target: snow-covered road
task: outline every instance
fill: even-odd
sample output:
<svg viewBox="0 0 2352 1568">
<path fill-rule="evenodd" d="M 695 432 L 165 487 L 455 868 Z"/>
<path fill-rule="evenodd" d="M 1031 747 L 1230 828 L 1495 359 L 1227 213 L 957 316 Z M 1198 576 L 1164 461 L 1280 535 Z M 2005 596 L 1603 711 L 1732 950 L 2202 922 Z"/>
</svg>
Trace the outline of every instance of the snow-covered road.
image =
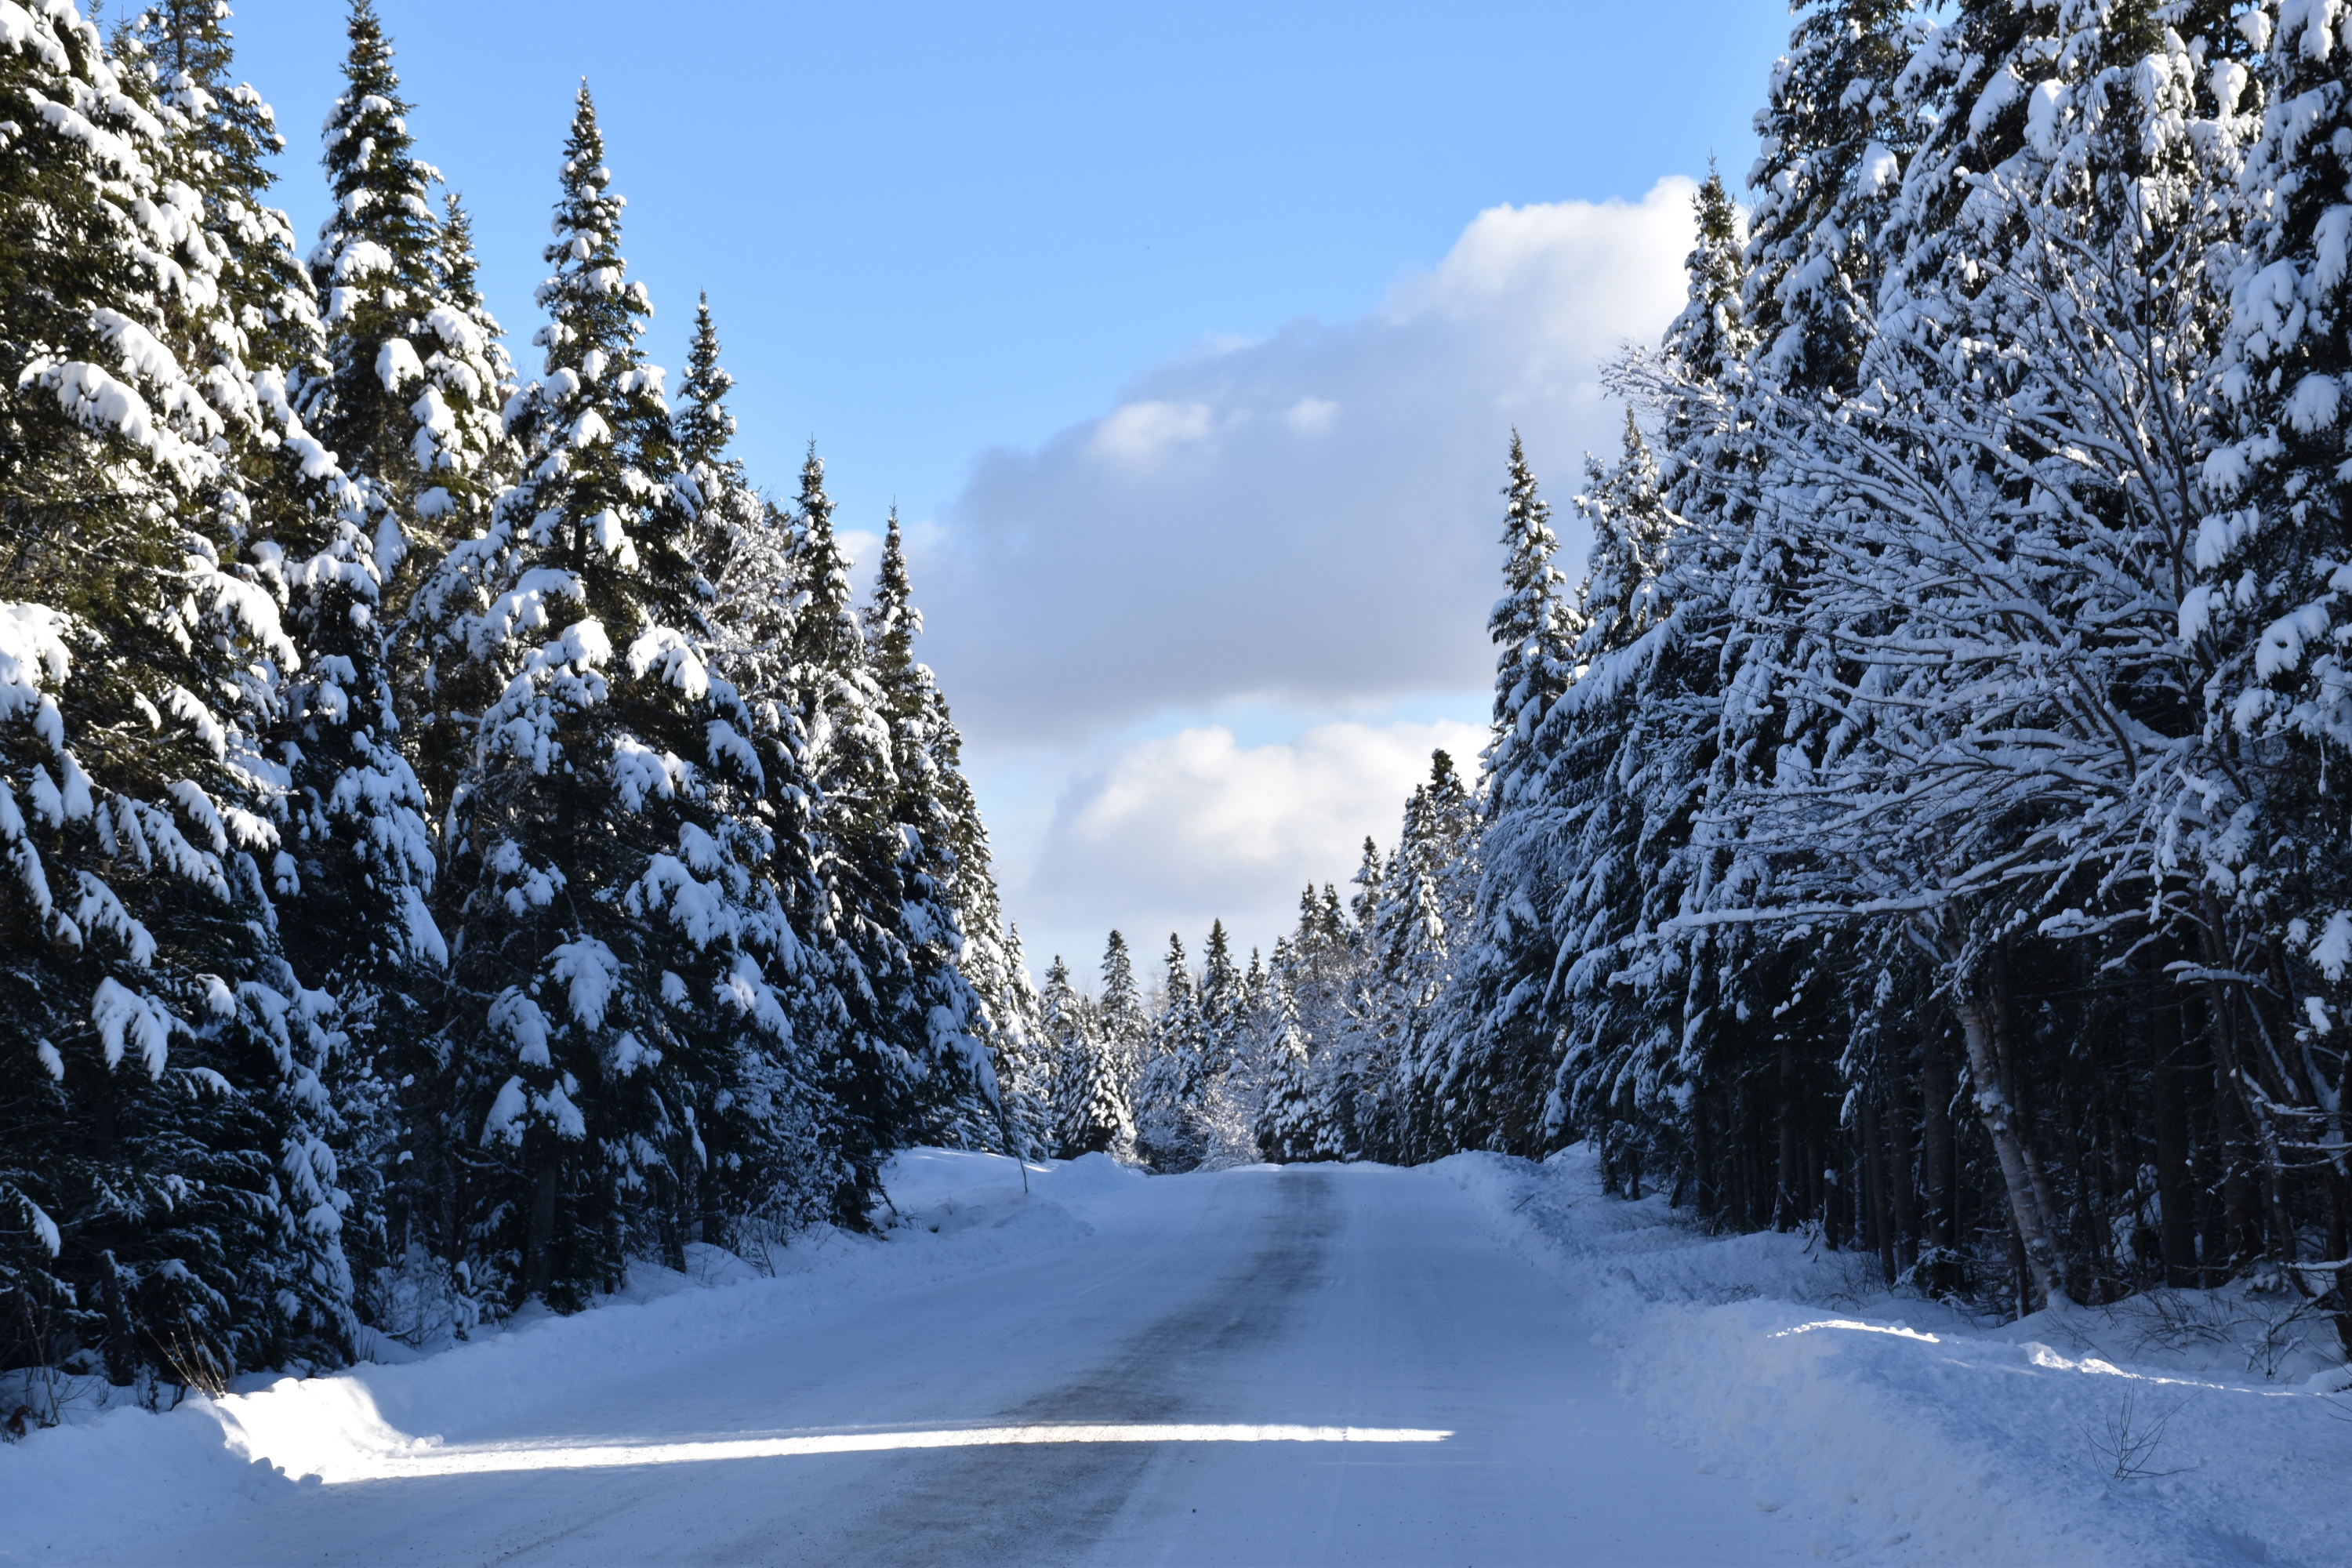
<svg viewBox="0 0 2352 1568">
<path fill-rule="evenodd" d="M 1436 1173 L 1324 1166 L 1128 1182 L 1070 1205 L 1084 1220 L 992 1267 L 892 1289 L 850 1291 L 828 1306 L 645 1365 L 582 1363 L 565 1382 L 436 1423 L 440 1446 L 322 1461 L 325 1478 L 125 1547 L 138 1562 L 254 1564 L 307 1563 L 1762 1563 L 1811 1559 L 1799 1528 L 1653 1436 L 1555 1281 L 1502 1245 L 1459 1185 Z"/>
</svg>

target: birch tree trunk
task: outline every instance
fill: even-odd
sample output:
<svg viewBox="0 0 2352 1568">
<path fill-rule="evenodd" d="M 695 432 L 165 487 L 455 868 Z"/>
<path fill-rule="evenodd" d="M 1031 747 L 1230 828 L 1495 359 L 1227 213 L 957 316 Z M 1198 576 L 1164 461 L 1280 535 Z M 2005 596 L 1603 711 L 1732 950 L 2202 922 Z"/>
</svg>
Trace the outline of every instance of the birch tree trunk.
<svg viewBox="0 0 2352 1568">
<path fill-rule="evenodd" d="M 2003 1092 L 1990 1023 L 1983 1005 L 1970 997 L 1955 1001 L 1975 1086 L 1975 1101 L 2000 1166 L 2014 1225 L 2022 1242 L 2035 1293 L 2043 1306 L 2065 1300 L 2051 1229 L 2036 1191 L 2026 1141 L 2012 1119 L 2011 1107 Z"/>
</svg>

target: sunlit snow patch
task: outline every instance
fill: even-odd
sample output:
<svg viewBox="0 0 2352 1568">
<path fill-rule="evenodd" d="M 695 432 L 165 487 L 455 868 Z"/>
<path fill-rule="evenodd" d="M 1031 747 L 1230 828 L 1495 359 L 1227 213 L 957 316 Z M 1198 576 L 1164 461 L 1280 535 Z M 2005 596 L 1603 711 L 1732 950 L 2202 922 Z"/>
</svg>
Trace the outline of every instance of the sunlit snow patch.
<svg viewBox="0 0 2352 1568">
<path fill-rule="evenodd" d="M 455 1475 L 556 1469 L 583 1469 L 911 1449 L 1036 1445 L 1240 1442 L 1348 1443 L 1437 1443 L 1453 1436 L 1451 1430 L 1255 1425 L 1118 1424 L 1115 1425 L 1034 1425 L 922 1431 L 864 1432 L 635 1445 L 529 1446 L 412 1449 L 404 1453 L 355 1454 L 321 1473 L 326 1484 Z"/>
<path fill-rule="evenodd" d="M 1790 1327 L 1772 1333 L 1768 1337 L 1781 1338 L 1825 1330 L 1836 1330 L 1866 1332 L 1910 1339 L 1930 1343 L 1943 1343 L 1939 1336 L 1913 1330 L 1905 1325 L 1876 1324 L 1854 1320 L 1823 1320 Z"/>
</svg>

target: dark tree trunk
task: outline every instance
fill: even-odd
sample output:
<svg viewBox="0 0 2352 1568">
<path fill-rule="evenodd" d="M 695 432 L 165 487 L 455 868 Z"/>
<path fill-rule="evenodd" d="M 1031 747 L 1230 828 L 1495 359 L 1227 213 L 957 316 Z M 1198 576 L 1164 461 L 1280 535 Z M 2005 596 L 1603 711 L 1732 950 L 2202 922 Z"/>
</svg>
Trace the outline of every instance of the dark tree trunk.
<svg viewBox="0 0 2352 1568">
<path fill-rule="evenodd" d="M 1865 1095 L 1863 1107 L 1864 1174 L 1866 1202 L 1864 1213 L 1869 1242 L 1879 1254 L 1885 1279 L 1891 1285 L 1899 1274 L 1888 1199 L 1889 1175 L 1882 1114 L 1875 1095 Z"/>
<path fill-rule="evenodd" d="M 1802 1128 L 1803 1103 L 1793 1047 L 1784 1039 L 1779 1053 L 1779 1081 L 1780 1152 L 1774 1219 L 1774 1228 L 1784 1231 L 1795 1228 L 1803 1219 L 1808 1188 L 1804 1179 Z"/>
<path fill-rule="evenodd" d="M 554 1236 L 560 1176 L 553 1158 L 542 1157 L 534 1173 L 525 1254 L 524 1283 L 526 1295 L 545 1300 L 552 1281 Z"/>
<path fill-rule="evenodd" d="M 2176 1288 L 2189 1288 L 2199 1283 L 2196 1255 L 2194 1180 L 2191 1163 L 2188 1096 L 2182 1076 L 2180 1009 L 2165 981 L 2158 977 L 2151 981 L 2152 996 L 2147 1032 L 2150 1047 L 2153 1125 L 2151 1129 L 2159 1209 L 2159 1235 L 2167 1283 Z"/>
<path fill-rule="evenodd" d="M 1959 1285 L 1950 1255 L 1958 1236 L 1958 1151 L 1950 1106 L 1956 1091 L 1951 1062 L 1941 1035 L 1930 1035 L 1921 1039 L 1919 1054 L 1922 1091 L 1922 1186 L 1927 1199 L 1926 1240 L 1940 1256 L 1928 1282 L 1931 1289 L 1947 1292 Z"/>
<path fill-rule="evenodd" d="M 1884 1113 L 1885 1153 L 1887 1163 L 1885 1187 L 1896 1277 L 1916 1266 L 1918 1231 L 1915 1198 L 1915 1145 L 1913 1096 L 1908 1074 L 1899 1059 L 1887 1063 L 1886 1097 Z"/>
</svg>

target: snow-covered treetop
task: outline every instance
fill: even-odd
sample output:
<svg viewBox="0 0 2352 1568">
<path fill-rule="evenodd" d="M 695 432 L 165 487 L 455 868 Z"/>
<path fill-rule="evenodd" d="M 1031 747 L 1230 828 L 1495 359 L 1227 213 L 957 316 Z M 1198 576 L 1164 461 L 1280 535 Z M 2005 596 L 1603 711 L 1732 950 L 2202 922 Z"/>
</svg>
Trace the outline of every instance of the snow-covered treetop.
<svg viewBox="0 0 2352 1568">
<path fill-rule="evenodd" d="M 1666 331 L 1665 351 L 1696 379 L 1722 380 L 1744 362 L 1754 339 L 1746 321 L 1741 295 L 1745 272 L 1739 216 L 1718 174 L 1712 169 L 1694 201 L 1697 223 L 1697 241 L 1685 264 L 1690 284 L 1688 304 Z"/>
<path fill-rule="evenodd" d="M 1522 750 L 1549 701 L 1568 680 L 1574 628 L 1573 607 L 1564 595 L 1565 578 L 1553 563 L 1559 545 L 1517 431 L 1512 432 L 1503 543 L 1506 552 L 1504 596 L 1492 607 L 1487 626 L 1498 651 L 1492 741 L 1486 760 L 1489 777 L 1506 782 L 1517 775 Z"/>
<path fill-rule="evenodd" d="M 629 350 L 653 310 L 644 285 L 625 280 L 626 262 L 619 251 L 620 223 L 626 200 L 610 189 L 611 175 L 588 84 L 583 79 L 576 96 L 574 114 L 560 172 L 562 188 L 552 224 L 554 238 L 543 257 L 555 272 L 537 289 L 536 300 L 554 319 L 533 338 L 545 351 L 545 370 L 551 376 L 567 364 L 583 369 L 592 381 L 603 374 L 611 357 Z"/>
<path fill-rule="evenodd" d="M 1916 0 L 1815 0 L 1801 16 L 1788 53 L 1773 68 L 1767 106 L 1756 115 L 1760 154 L 1747 182 L 1754 194 L 1744 310 L 1765 351 L 1766 368 L 1780 384 L 1842 386 L 1853 377 L 1868 335 L 1866 318 L 1878 265 L 1874 231 L 1900 185 L 1903 166 L 1924 128 L 1918 116 L 1895 112 L 1894 83 L 1908 61 Z"/>
<path fill-rule="evenodd" d="M 422 265 L 433 251 L 437 226 L 428 195 L 437 172 L 415 155 L 391 47 L 370 0 L 354 0 L 348 26 L 350 46 L 345 63 L 346 83 L 323 124 L 324 159 L 335 206 L 309 262 L 331 324 L 347 316 L 364 299 L 411 309 L 420 305 L 431 285 Z M 387 300 L 387 293 L 415 298 Z"/>
<path fill-rule="evenodd" d="M 911 602 L 911 584 L 896 506 L 888 512 L 883 557 L 879 565 L 873 601 L 866 618 L 866 633 L 876 668 L 886 675 L 916 668 L 912 644 L 922 629 L 922 614 Z"/>
<path fill-rule="evenodd" d="M 735 383 L 719 363 L 720 347 L 706 293 L 699 298 L 685 379 L 681 388 L 683 405 L 674 423 L 681 463 L 690 470 L 725 462 L 727 448 L 736 432 L 736 422 L 725 405 L 725 397 Z"/>
<path fill-rule="evenodd" d="M 812 441 L 803 465 L 796 509 L 794 551 L 796 582 L 806 597 L 796 625 L 796 655 L 803 664 L 842 669 L 858 668 L 865 662 L 864 635 L 855 605 L 849 560 L 832 526 L 834 504 L 824 488 L 824 466 Z"/>
<path fill-rule="evenodd" d="M 1576 498 L 1576 505 L 1591 528 L 1594 541 L 1583 593 L 1583 622 L 1574 657 L 1579 666 L 1589 666 L 1605 655 L 1629 647 L 1659 618 L 1659 583 L 1672 530 L 1660 496 L 1658 468 L 1633 413 L 1628 409 L 1620 462 L 1606 468 L 1596 459 L 1588 459 L 1587 489 Z"/>
</svg>

